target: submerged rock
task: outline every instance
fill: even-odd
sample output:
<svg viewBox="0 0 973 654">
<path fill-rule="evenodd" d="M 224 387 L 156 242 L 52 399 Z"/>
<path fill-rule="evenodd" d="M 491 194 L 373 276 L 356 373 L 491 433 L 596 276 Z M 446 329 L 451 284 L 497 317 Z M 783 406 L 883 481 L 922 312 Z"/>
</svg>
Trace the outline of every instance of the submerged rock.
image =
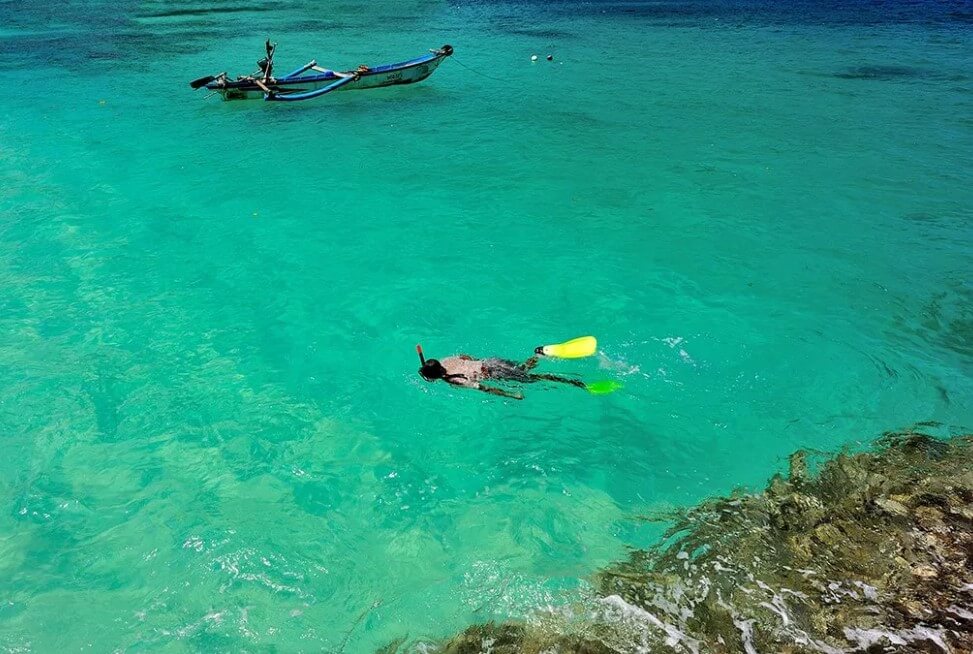
<svg viewBox="0 0 973 654">
<path fill-rule="evenodd" d="M 904 517 L 909 515 L 909 509 L 903 504 L 895 499 L 882 497 L 873 501 L 877 506 L 891 515 Z"/>
<path fill-rule="evenodd" d="M 973 436 L 941 441 L 919 433 L 886 434 L 875 451 L 839 455 L 823 463 L 816 475 L 809 475 L 804 453 L 791 457 L 790 477 L 775 476 L 764 493 L 709 500 L 679 516 L 655 549 L 633 552 L 629 558 L 597 573 L 596 592 L 585 606 L 570 608 L 571 619 L 553 614 L 526 624 L 479 624 L 431 650 L 447 654 L 556 652 L 601 654 L 636 652 L 742 653 L 973 652 Z"/>
<path fill-rule="evenodd" d="M 479 654 L 487 652 L 491 654 L 551 654 L 555 652 L 559 654 L 614 654 L 615 651 L 596 638 L 553 634 L 544 635 L 539 632 L 532 632 L 522 625 L 486 623 L 472 626 L 437 650 L 443 654 Z"/>
</svg>

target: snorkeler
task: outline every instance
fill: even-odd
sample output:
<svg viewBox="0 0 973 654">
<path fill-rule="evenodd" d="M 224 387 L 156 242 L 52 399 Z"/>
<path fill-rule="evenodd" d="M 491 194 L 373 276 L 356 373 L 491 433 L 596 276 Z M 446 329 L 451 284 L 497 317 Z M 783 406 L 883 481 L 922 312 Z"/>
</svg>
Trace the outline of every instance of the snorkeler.
<svg viewBox="0 0 973 654">
<path fill-rule="evenodd" d="M 482 385 L 483 380 L 509 381 L 521 383 L 532 383 L 540 381 L 548 381 L 568 384 L 582 388 L 587 388 L 586 384 L 579 380 L 548 374 L 538 374 L 530 372 L 538 363 L 538 356 L 533 356 L 520 364 L 504 359 L 497 358 L 475 359 L 468 355 L 463 354 L 438 360 L 425 358 L 421 346 L 417 345 L 416 349 L 422 366 L 418 373 L 427 381 L 432 382 L 441 379 L 452 385 L 479 390 L 491 394 L 519 400 L 523 399 L 523 393 L 512 393 L 497 387 Z M 539 354 L 544 354 L 540 346 L 535 351 Z"/>
</svg>

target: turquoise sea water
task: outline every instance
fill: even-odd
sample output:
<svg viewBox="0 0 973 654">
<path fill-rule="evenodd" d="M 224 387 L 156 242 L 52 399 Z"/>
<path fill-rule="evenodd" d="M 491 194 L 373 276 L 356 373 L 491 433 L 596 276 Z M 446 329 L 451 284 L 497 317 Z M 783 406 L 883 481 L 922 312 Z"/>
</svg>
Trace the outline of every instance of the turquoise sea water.
<svg viewBox="0 0 973 654">
<path fill-rule="evenodd" d="M 886 430 L 934 420 L 943 435 L 973 428 L 973 10 L 969 4 L 457 3 L 430 1 L 372 4 L 0 3 L 0 66 L 5 82 L 0 133 L 0 651 L 370 651 L 398 637 L 414 644 L 443 637 L 473 621 L 518 617 L 569 600 L 596 568 L 650 542 L 659 529 L 639 518 L 740 486 L 759 487 L 798 448 L 860 447 Z M 281 71 L 311 59 L 338 68 L 400 60 L 451 42 L 457 54 L 421 85 L 336 95 L 296 105 L 206 100 L 186 82 L 210 72 L 249 73 L 268 35 L 278 41 Z M 542 364 L 546 370 L 625 382 L 624 391 L 598 398 L 570 388 L 530 386 L 516 403 L 419 380 L 414 345 L 420 341 L 429 355 L 528 356 L 536 345 L 588 333 L 599 336 L 602 353 L 596 359 Z"/>
</svg>

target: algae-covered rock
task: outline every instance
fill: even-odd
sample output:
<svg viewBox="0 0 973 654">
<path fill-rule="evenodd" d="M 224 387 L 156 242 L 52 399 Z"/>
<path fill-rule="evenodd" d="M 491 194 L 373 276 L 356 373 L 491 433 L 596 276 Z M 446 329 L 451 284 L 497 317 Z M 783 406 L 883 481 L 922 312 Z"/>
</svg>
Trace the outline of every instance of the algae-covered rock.
<svg viewBox="0 0 973 654">
<path fill-rule="evenodd" d="M 514 624 L 497 624 L 492 622 L 480 625 L 473 625 L 452 639 L 439 650 L 443 654 L 550 654 L 554 652 L 561 654 L 614 654 L 614 651 L 597 640 L 566 634 L 545 634 L 537 630 L 532 631 L 523 626 Z"/>
<path fill-rule="evenodd" d="M 489 651 L 495 654 L 515 654 L 523 651 L 526 632 L 526 628 L 520 625 L 487 623 L 482 625 L 473 625 L 450 641 L 443 650 L 444 654 L 478 654 L 485 651 Z"/>
<path fill-rule="evenodd" d="M 547 620 L 541 625 L 476 625 L 438 648 L 448 654 L 548 652 L 606 654 L 611 652 L 776 653 L 840 653 L 973 652 L 973 436 L 941 441 L 919 433 L 885 434 L 875 451 L 839 455 L 823 463 L 816 475 L 810 475 L 804 452 L 790 457 L 790 477 L 774 476 L 765 492 L 710 500 L 677 516 L 657 547 L 641 551 L 595 575 L 596 595 L 583 607 L 572 607 L 571 615 L 585 615 L 583 624 Z"/>
<path fill-rule="evenodd" d="M 873 501 L 875 505 L 889 514 L 895 516 L 905 517 L 909 515 L 909 508 L 895 499 L 891 498 L 881 497 Z"/>
</svg>

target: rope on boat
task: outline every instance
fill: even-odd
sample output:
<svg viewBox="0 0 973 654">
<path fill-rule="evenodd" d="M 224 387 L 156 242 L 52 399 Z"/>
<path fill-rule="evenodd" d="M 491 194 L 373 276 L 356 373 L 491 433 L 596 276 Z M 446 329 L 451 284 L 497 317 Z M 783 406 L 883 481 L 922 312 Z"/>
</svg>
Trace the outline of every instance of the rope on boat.
<svg viewBox="0 0 973 654">
<path fill-rule="evenodd" d="M 475 69 L 471 67 L 466 65 L 455 57 L 453 54 L 452 56 L 453 61 L 459 65 L 476 74 L 491 80 L 501 82 L 505 82 L 506 80 L 490 76 Z"/>
</svg>

